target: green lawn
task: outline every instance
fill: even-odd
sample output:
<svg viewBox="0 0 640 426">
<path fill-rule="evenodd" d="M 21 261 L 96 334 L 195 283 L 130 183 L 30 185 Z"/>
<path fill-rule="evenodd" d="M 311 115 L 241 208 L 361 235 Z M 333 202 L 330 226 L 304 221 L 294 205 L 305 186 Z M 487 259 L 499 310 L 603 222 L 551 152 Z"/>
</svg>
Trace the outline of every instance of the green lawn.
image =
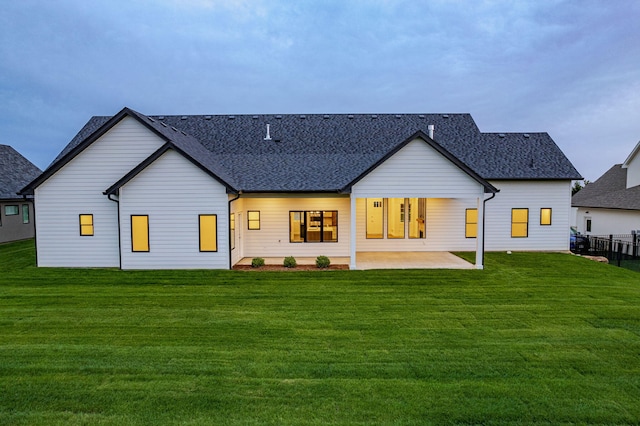
<svg viewBox="0 0 640 426">
<path fill-rule="evenodd" d="M 390 271 L 249 272 L 235 271 L 124 271 L 104 269 L 54 269 L 34 267 L 33 241 L 0 245 L 0 424 L 36 425 L 211 424 L 396 424 L 640 424 L 640 274 L 565 254 L 488 253 L 485 271 Z"/>
</svg>

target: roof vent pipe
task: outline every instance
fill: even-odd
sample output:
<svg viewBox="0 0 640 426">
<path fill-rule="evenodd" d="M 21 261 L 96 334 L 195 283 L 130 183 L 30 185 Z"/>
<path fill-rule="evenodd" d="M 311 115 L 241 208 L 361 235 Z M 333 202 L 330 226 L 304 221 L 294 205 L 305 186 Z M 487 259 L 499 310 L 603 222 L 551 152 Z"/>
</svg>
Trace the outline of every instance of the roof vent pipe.
<svg viewBox="0 0 640 426">
<path fill-rule="evenodd" d="M 433 124 L 429 124 L 431 125 L 428 125 L 428 134 L 429 138 L 433 139 L 434 137 L 434 130 L 435 126 Z"/>
<path fill-rule="evenodd" d="M 264 139 L 265 141 L 269 141 L 273 139 L 271 138 L 270 133 L 270 124 L 266 124 L 266 137 Z"/>
</svg>

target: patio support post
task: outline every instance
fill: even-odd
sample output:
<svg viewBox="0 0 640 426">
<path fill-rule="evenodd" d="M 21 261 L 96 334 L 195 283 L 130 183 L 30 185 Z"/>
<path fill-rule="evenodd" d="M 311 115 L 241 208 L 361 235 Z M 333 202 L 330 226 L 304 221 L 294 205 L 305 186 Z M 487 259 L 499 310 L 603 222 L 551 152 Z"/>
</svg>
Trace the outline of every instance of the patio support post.
<svg viewBox="0 0 640 426">
<path fill-rule="evenodd" d="M 477 197 L 477 227 L 476 250 L 476 260 L 475 264 L 477 269 L 483 269 L 484 261 L 484 197 Z"/>
<path fill-rule="evenodd" d="M 350 200 L 350 262 L 349 269 L 353 270 L 357 269 L 356 260 L 356 200 L 355 196 L 351 193 Z"/>
</svg>

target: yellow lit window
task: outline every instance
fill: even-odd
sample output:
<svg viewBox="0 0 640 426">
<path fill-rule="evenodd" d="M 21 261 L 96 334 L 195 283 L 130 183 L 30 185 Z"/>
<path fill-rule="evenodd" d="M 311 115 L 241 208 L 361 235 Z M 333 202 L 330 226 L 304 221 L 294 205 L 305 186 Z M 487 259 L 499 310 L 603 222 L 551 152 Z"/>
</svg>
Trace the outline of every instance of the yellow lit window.
<svg viewBox="0 0 640 426">
<path fill-rule="evenodd" d="M 511 237 L 518 238 L 528 237 L 528 208 L 519 208 L 517 209 L 512 209 L 511 233 Z"/>
<path fill-rule="evenodd" d="M 94 231 L 93 214 L 79 214 L 80 236 L 94 236 Z"/>
<path fill-rule="evenodd" d="M 382 198 L 366 198 L 366 213 L 367 217 L 366 228 L 366 238 L 371 239 L 383 239 L 383 200 Z"/>
<path fill-rule="evenodd" d="M 466 209 L 465 214 L 465 238 L 477 238 L 477 230 L 478 214 L 477 209 Z"/>
<path fill-rule="evenodd" d="M 207 214 L 209 215 L 199 215 L 200 243 L 200 252 L 213 252 L 217 251 L 217 215 Z"/>
<path fill-rule="evenodd" d="M 248 224 L 248 229 L 251 230 L 259 230 L 260 228 L 260 211 L 249 211 L 247 212 Z"/>
<path fill-rule="evenodd" d="M 147 215 L 132 215 L 131 218 L 132 247 L 132 252 L 149 252 L 149 221 Z"/>
<path fill-rule="evenodd" d="M 552 209 L 550 208 L 541 208 L 540 211 L 540 225 L 551 225 L 552 223 Z"/>
</svg>

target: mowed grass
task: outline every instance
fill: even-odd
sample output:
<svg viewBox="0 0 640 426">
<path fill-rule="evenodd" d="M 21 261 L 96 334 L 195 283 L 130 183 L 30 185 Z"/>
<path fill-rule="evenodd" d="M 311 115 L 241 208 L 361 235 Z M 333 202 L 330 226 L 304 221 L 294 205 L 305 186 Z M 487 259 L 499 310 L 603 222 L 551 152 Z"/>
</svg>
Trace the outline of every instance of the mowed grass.
<svg viewBox="0 0 640 426">
<path fill-rule="evenodd" d="M 343 424 L 514 424 L 640 424 L 640 274 L 566 254 L 488 253 L 485 271 L 412 270 L 293 272 L 195 271 L 124 271 L 104 269 L 66 269 L 34 268 L 33 241 L 0 245 L 0 424 L 57 425 Z"/>
</svg>

